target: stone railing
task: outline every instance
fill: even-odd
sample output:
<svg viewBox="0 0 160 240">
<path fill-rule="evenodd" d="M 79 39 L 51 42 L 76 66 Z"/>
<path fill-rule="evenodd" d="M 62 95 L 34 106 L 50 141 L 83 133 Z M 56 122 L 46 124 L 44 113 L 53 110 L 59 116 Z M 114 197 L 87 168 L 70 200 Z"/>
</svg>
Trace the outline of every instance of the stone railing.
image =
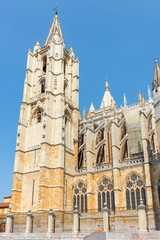
<svg viewBox="0 0 160 240">
<path fill-rule="evenodd" d="M 160 161 L 160 153 L 156 153 L 158 154 L 154 154 L 150 159 L 150 162 L 156 162 Z"/>
<path fill-rule="evenodd" d="M 94 171 L 103 170 L 112 169 L 113 164 L 112 163 L 112 162 L 108 163 L 105 163 L 94 166 L 93 169 Z"/>
<path fill-rule="evenodd" d="M 81 173 L 86 173 L 87 171 L 87 167 L 82 167 L 78 169 L 78 167 L 75 167 L 75 172 L 76 174 Z"/>
<path fill-rule="evenodd" d="M 120 167 L 124 167 L 132 165 L 138 165 L 143 163 L 144 161 L 143 157 L 138 157 L 140 158 L 132 158 L 126 159 L 120 162 Z"/>
</svg>

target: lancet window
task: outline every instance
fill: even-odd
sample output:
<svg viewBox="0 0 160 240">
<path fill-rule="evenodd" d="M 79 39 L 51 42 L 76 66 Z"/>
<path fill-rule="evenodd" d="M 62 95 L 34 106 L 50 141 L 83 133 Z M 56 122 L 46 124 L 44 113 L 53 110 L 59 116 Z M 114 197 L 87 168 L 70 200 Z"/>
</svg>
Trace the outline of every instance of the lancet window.
<svg viewBox="0 0 160 240">
<path fill-rule="evenodd" d="M 46 55 L 43 59 L 43 70 L 42 68 L 44 75 L 46 73 L 47 65 L 47 59 Z"/>
<path fill-rule="evenodd" d="M 84 134 L 83 134 L 79 137 L 78 142 L 78 148 L 80 148 L 80 149 L 78 153 L 78 169 L 85 167 L 85 146 L 82 146 L 84 144 Z M 82 147 L 81 149 L 81 145 Z"/>
<path fill-rule="evenodd" d="M 126 123 L 124 123 L 121 127 L 120 140 L 122 140 L 126 134 Z"/>
<path fill-rule="evenodd" d="M 153 133 L 150 139 L 150 147 L 152 155 L 154 152 L 155 154 L 155 146 L 154 135 Z"/>
<path fill-rule="evenodd" d="M 81 152 L 78 153 L 78 169 L 81 169 L 79 168 L 85 167 L 84 153 L 84 150 L 83 149 L 79 151 Z"/>
<path fill-rule="evenodd" d="M 148 131 L 151 131 L 152 129 L 152 116 L 150 116 L 148 122 Z"/>
<path fill-rule="evenodd" d="M 128 158 L 128 141 L 125 141 L 122 146 L 121 149 L 121 158 L 122 160 Z"/>
<path fill-rule="evenodd" d="M 136 209 L 140 203 L 140 199 L 143 199 L 144 204 L 146 205 L 145 189 L 143 181 L 138 175 L 134 174 L 132 174 L 128 179 L 126 183 L 126 188 L 125 192 L 126 196 L 126 202 L 127 210 Z"/>
<path fill-rule="evenodd" d="M 41 93 L 44 93 L 45 91 L 45 80 L 43 80 L 41 84 Z"/>
<path fill-rule="evenodd" d="M 97 157 L 96 164 L 101 164 L 105 162 L 104 148 L 106 146 L 104 145 L 105 144 L 101 145 L 98 151 Z"/>
<path fill-rule="evenodd" d="M 104 138 L 104 128 L 102 128 L 102 129 L 98 131 L 96 139 L 96 145 L 100 143 Z"/>
<path fill-rule="evenodd" d="M 80 183 L 76 184 L 73 191 L 74 191 L 73 194 L 73 209 L 77 206 L 79 210 L 81 213 L 86 212 L 87 212 L 87 190 L 86 185 L 82 182 L 78 182 Z"/>
<path fill-rule="evenodd" d="M 159 204 L 160 206 L 160 178 L 159 176 L 158 187 L 158 192 Z"/>
<path fill-rule="evenodd" d="M 109 209 L 113 211 L 115 210 L 115 203 L 114 196 L 113 185 L 111 181 L 107 178 L 105 176 L 105 178 L 101 180 L 98 186 L 98 211 L 101 212 L 104 206 L 104 203 L 106 203 L 108 208 Z"/>
<path fill-rule="evenodd" d="M 107 134 L 107 162 L 111 162 L 112 160 L 112 142 L 111 133 L 111 129 L 108 129 Z"/>
<path fill-rule="evenodd" d="M 78 146 L 79 148 L 82 144 L 83 146 L 84 140 L 84 134 L 83 134 L 79 137 L 78 142 Z"/>
</svg>

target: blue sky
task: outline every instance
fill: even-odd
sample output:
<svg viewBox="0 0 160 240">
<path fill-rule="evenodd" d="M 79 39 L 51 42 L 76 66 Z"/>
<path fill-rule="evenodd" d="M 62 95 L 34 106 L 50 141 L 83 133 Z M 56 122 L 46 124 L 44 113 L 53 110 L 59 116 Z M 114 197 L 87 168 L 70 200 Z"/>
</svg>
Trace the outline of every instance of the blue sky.
<svg viewBox="0 0 160 240">
<path fill-rule="evenodd" d="M 138 101 L 138 90 L 140 89 L 147 100 L 147 86 L 151 84 L 153 78 L 154 62 L 155 57 L 160 57 L 160 0 L 57 0 L 29 0 L 25 1 L 19 0 L 6 0 L 0 2 L 0 51 L 1 55 L 0 62 L 0 80 L 1 87 L 0 100 L 1 106 L 0 129 L 1 136 L 0 143 L 0 201 L 2 201 L 3 197 L 11 194 L 14 159 L 14 154 L 16 142 L 17 127 L 20 107 L 23 91 L 28 48 L 32 49 L 38 38 L 41 45 L 43 45 L 54 16 L 54 8 L 57 1 L 58 5 L 58 13 L 67 49 L 69 49 L 71 44 L 80 60 L 80 106 L 81 112 L 84 106 L 88 110 L 92 101 L 96 109 L 99 108 L 104 92 L 105 81 L 107 76 L 109 83 L 111 92 L 118 106 L 123 105 L 123 94 L 125 91 L 128 104 L 134 103 Z"/>
</svg>

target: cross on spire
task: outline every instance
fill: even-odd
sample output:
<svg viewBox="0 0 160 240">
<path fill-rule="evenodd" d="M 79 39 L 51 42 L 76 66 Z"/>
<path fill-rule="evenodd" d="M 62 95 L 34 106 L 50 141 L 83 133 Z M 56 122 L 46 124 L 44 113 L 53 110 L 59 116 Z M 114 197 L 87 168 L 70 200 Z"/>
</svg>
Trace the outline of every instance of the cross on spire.
<svg viewBox="0 0 160 240">
<path fill-rule="evenodd" d="M 54 9 L 56 16 L 58 13 L 58 4 L 56 2 L 56 7 Z"/>
</svg>

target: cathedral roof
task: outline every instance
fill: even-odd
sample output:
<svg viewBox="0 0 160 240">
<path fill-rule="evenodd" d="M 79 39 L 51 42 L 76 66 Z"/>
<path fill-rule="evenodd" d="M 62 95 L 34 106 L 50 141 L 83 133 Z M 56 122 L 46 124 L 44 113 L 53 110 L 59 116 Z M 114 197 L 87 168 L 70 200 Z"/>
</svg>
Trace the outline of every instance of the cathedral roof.
<svg viewBox="0 0 160 240">
<path fill-rule="evenodd" d="M 60 41 L 61 40 L 63 40 L 63 36 L 60 24 L 57 13 L 56 14 L 54 18 L 51 26 L 47 37 L 45 43 L 45 45 L 49 44 L 50 41 L 52 41 L 52 39 Z"/>
<path fill-rule="evenodd" d="M 114 100 L 109 90 L 108 80 L 107 82 L 106 80 L 105 91 L 101 104 L 100 109 L 102 109 L 105 105 L 105 108 L 108 107 L 112 106 L 114 102 Z"/>
</svg>

